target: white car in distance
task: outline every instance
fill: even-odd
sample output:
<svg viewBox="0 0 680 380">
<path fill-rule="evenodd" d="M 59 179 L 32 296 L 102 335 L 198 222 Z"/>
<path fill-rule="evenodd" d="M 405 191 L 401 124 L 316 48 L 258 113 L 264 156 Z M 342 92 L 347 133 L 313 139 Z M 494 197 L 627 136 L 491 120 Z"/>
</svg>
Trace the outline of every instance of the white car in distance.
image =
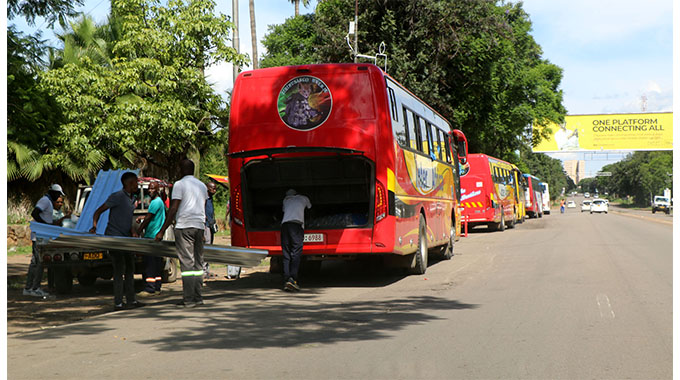
<svg viewBox="0 0 680 380">
<path fill-rule="evenodd" d="M 590 211 L 591 207 L 591 205 L 592 201 L 588 200 L 584 200 L 581 205 L 581 212 L 588 211 Z"/>
<path fill-rule="evenodd" d="M 602 199 L 595 199 L 590 206 L 590 212 L 591 214 L 595 212 L 599 213 L 604 212 L 604 213 L 608 213 L 608 202 Z"/>
<path fill-rule="evenodd" d="M 567 208 L 576 208 L 576 203 L 572 200 L 571 200 L 567 202 Z"/>
</svg>

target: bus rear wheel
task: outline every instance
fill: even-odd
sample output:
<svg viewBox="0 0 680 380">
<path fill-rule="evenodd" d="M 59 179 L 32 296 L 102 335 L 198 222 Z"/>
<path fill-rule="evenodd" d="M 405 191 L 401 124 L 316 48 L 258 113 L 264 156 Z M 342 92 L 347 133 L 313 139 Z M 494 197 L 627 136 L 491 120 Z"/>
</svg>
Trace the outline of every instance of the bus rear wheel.
<svg viewBox="0 0 680 380">
<path fill-rule="evenodd" d="M 442 252 L 442 256 L 444 260 L 448 260 L 452 258 L 454 255 L 455 232 L 455 223 L 452 223 L 452 225 L 450 231 L 450 236 L 448 244 Z"/>
<path fill-rule="evenodd" d="M 425 220 L 422 213 L 419 218 L 419 230 L 417 247 L 417 251 L 414 253 L 415 257 L 415 262 L 411 268 L 409 268 L 409 274 L 425 274 L 427 267 L 428 256 L 427 239 L 427 229 L 426 225 Z"/>
</svg>

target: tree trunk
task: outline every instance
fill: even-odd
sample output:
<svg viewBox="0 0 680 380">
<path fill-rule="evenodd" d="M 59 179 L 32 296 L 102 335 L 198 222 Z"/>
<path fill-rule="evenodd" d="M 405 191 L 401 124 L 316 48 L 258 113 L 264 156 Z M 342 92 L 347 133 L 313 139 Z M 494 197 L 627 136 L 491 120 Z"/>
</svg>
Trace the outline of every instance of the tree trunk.
<svg viewBox="0 0 680 380">
<path fill-rule="evenodd" d="M 254 70 L 258 69 L 259 65 L 258 61 L 257 44 L 256 25 L 254 4 L 254 0 L 249 0 L 250 19 L 251 35 L 252 50 L 253 68 Z"/>
<path fill-rule="evenodd" d="M 300 0 L 295 0 L 295 16 L 299 16 L 299 10 Z"/>
</svg>

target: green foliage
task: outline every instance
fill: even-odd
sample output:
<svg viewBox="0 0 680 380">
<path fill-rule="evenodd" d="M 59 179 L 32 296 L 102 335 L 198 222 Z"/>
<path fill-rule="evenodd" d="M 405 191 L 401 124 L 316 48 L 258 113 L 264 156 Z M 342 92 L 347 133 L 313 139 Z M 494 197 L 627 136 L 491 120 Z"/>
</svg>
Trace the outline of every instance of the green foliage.
<svg viewBox="0 0 680 380">
<path fill-rule="evenodd" d="M 7 0 L 7 18 L 11 20 L 17 16 L 23 16 L 29 25 L 35 25 L 35 19 L 39 17 L 45 17 L 48 27 L 52 28 L 55 22 L 58 21 L 60 25 L 65 26 L 67 17 L 74 17 L 77 13 L 74 8 L 83 4 L 83 0 Z"/>
<path fill-rule="evenodd" d="M 305 7 L 309 5 L 311 2 L 311 0 L 289 0 L 290 2 L 291 3 L 295 5 L 295 15 L 296 17 L 299 16 L 299 10 L 300 2 L 302 2 Z"/>
<path fill-rule="evenodd" d="M 40 86 L 40 75 L 46 67 L 45 56 L 57 58 L 53 50 L 40 39 L 40 33 L 29 37 L 16 30 L 12 24 L 8 28 L 7 71 L 8 92 L 7 97 L 7 124 L 8 182 L 23 178 L 33 182 L 44 176 L 49 171 L 60 171 L 75 179 L 83 178 L 89 170 L 95 170 L 102 165 L 103 159 L 97 152 L 88 152 L 83 162 L 88 163 L 89 167 L 82 168 L 68 152 L 64 152 L 58 140 L 61 124 L 64 120 L 61 109 L 51 94 L 44 88 Z M 49 28 L 57 21 L 64 27 L 66 18 L 76 15 L 74 7 L 81 4 L 81 0 L 64 2 L 59 0 L 24 1 L 10 0 L 8 4 L 8 15 L 11 20 L 16 16 L 23 16 L 29 24 L 34 25 L 36 17 L 45 17 Z"/>
<path fill-rule="evenodd" d="M 277 25 L 269 25 L 268 32 L 262 41 L 263 46 L 266 48 L 266 52 L 263 56 L 259 66 L 263 68 L 270 67 L 309 64 L 316 62 L 315 49 L 315 45 L 318 44 L 318 40 L 314 25 L 314 14 L 308 14 L 289 18 L 283 24 Z"/>
<path fill-rule="evenodd" d="M 520 148 L 521 155 L 518 166 L 522 172 L 531 174 L 539 178 L 541 182 L 546 182 L 549 186 L 550 196 L 553 200 L 560 197 L 563 189 L 567 192 L 572 190 L 575 186 L 572 180 L 565 174 L 561 160 L 552 158 L 542 153 L 533 153 L 526 147 Z"/>
<path fill-rule="evenodd" d="M 206 174 L 212 174 L 228 176 L 228 162 L 226 154 L 228 150 L 226 146 L 222 144 L 215 144 L 202 153 L 199 179 L 205 183 L 212 181 Z M 222 204 L 226 205 L 229 195 L 228 190 L 221 185 L 217 183 L 217 192 L 214 197 L 215 208 L 218 209 L 218 204 Z M 218 134 L 218 139 L 221 141 L 228 141 L 227 130 L 221 130 Z M 218 216 L 224 217 L 224 210 L 222 214 Z"/>
<path fill-rule="evenodd" d="M 44 171 L 58 166 L 58 163 L 51 162 L 45 155 L 51 154 L 55 144 L 55 136 L 58 131 L 62 118 L 61 112 L 53 97 L 46 91 L 39 87 L 38 73 L 43 69 L 44 63 L 42 56 L 48 51 L 43 41 L 39 40 L 39 35 L 33 36 L 27 36 L 17 31 L 14 26 L 9 26 L 7 36 L 7 146 L 8 163 L 7 179 L 11 181 L 22 177 L 33 181 L 42 175 Z"/>
<path fill-rule="evenodd" d="M 662 195 L 665 188 L 672 189 L 673 151 L 657 151 L 655 152 L 635 152 L 619 162 L 604 166 L 601 171 L 612 172 L 611 177 L 599 177 L 583 180 L 578 184 L 583 188 L 589 188 L 583 191 L 594 191 L 596 187 L 599 192 L 605 191 L 622 198 L 628 196 L 632 196 L 636 206 L 648 206 L 654 195 Z"/>
<path fill-rule="evenodd" d="M 228 45 L 229 35 L 232 25 L 224 15 L 214 15 L 214 2 L 207 0 L 185 2 L 177 0 L 169 1 L 165 6 L 155 0 L 121 0 L 112 2 L 112 16 L 109 21 L 116 21 L 105 32 L 117 38 L 105 47 L 87 25 L 81 23 L 88 38 L 79 38 L 73 45 L 75 54 L 64 55 L 64 65 L 46 72 L 43 77 L 43 88 L 51 93 L 62 108 L 66 121 L 62 126 L 57 137 L 59 143 L 69 152 L 68 157 L 82 164 L 89 159 L 102 156 L 108 157 L 113 167 L 128 166 L 136 158 L 140 158 L 167 171 L 169 179 L 178 177 L 176 162 L 192 152 L 203 151 L 217 141 L 215 131 L 227 123 L 227 108 L 220 96 L 214 93 L 204 77 L 204 69 L 212 64 L 226 60 L 244 64 L 245 58 Z M 103 61 L 96 57 L 106 57 Z"/>
<path fill-rule="evenodd" d="M 63 47 L 56 61 L 52 65 L 53 67 L 60 66 L 70 63 L 78 65 L 83 57 L 87 56 L 94 62 L 103 66 L 111 66 L 111 55 L 108 48 L 115 40 L 108 32 L 108 26 L 97 26 L 94 20 L 91 16 L 83 15 L 79 21 L 69 23 L 72 31 L 58 36 L 63 43 Z"/>
</svg>

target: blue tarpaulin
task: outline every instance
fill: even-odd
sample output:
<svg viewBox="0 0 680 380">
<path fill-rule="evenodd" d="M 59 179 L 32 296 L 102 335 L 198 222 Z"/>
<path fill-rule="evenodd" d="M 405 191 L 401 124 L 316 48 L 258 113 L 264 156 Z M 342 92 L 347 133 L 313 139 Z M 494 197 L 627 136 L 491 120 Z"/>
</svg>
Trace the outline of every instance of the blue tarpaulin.
<svg viewBox="0 0 680 380">
<path fill-rule="evenodd" d="M 138 169 L 133 170 L 126 169 L 122 170 L 100 170 L 94 183 L 92 189 L 74 229 L 34 222 L 30 223 L 32 234 L 39 239 L 55 239 L 59 234 L 72 235 L 79 235 L 88 232 L 92 225 L 94 213 L 106 200 L 113 193 L 122 189 L 121 176 L 126 172 L 132 172 L 138 175 L 139 171 Z M 103 235 L 108 223 L 109 209 L 100 216 L 97 227 L 96 233 Z"/>
</svg>

